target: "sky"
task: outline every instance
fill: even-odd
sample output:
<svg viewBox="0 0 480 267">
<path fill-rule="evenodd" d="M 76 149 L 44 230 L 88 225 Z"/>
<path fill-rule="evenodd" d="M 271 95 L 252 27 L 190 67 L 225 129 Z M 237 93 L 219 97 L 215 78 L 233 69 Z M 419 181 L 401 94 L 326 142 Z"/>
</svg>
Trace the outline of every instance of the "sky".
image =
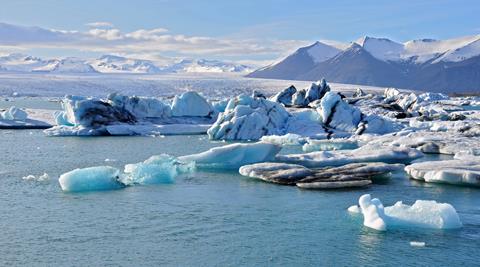
<svg viewBox="0 0 480 267">
<path fill-rule="evenodd" d="M 347 43 L 364 36 L 386 37 L 399 42 L 423 38 L 444 39 L 468 35 L 480 34 L 480 2 L 467 0 L 406 0 L 402 1 L 340 0 L 335 1 L 307 0 L 244 0 L 240 1 L 214 0 L 144 0 L 128 1 L 98 0 L 94 1 L 48 0 L 18 0 L 14 1 L 2 1 L 0 11 L 0 54 L 19 52 L 45 57 L 63 57 L 67 56 L 94 57 L 104 54 L 115 54 L 159 61 L 185 57 L 230 60 L 261 65 L 284 56 L 298 48 L 320 40 L 332 40 Z"/>
</svg>

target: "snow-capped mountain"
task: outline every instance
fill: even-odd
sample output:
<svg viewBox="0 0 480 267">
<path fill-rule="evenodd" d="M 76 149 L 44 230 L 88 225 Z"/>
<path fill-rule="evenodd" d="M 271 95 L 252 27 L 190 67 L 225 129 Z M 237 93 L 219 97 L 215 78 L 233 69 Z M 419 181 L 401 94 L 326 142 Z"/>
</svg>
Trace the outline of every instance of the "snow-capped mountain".
<svg viewBox="0 0 480 267">
<path fill-rule="evenodd" d="M 300 48 L 291 55 L 279 62 L 259 69 L 248 75 L 248 77 L 262 77 L 267 78 L 290 79 L 295 79 L 298 75 L 302 75 L 312 69 L 317 64 L 326 61 L 341 52 L 342 50 L 318 41 L 309 46 Z"/>
<path fill-rule="evenodd" d="M 209 60 L 201 59 L 199 60 L 185 59 L 180 61 L 165 68 L 163 72 L 184 73 L 198 73 L 202 72 L 209 73 L 247 73 L 253 70 L 253 69 L 245 65 L 226 62 L 215 60 Z"/>
<path fill-rule="evenodd" d="M 11 54 L 7 56 L 0 57 L 0 72 L 33 72 L 56 73 L 125 73 L 146 74 L 169 73 L 247 73 L 253 70 L 251 67 L 245 65 L 222 61 L 201 59 L 197 60 L 189 59 L 184 59 L 169 65 L 156 65 L 153 61 L 123 57 L 114 55 L 105 55 L 93 60 L 88 60 L 70 57 L 62 59 L 52 59 L 46 60 L 36 57 L 20 54 Z"/>
<path fill-rule="evenodd" d="M 4 71 L 23 72 L 30 72 L 37 68 L 45 66 L 48 62 L 37 57 L 30 56 L 18 53 L 14 53 L 9 55 L 0 57 L 0 70 Z"/>
<path fill-rule="evenodd" d="M 119 56 L 111 55 L 104 55 L 99 58 L 94 60 L 90 63 L 96 71 L 103 73 L 158 73 L 162 72 L 160 68 L 155 65 L 152 61 L 146 60 L 133 59 Z"/>
<path fill-rule="evenodd" d="M 306 52 L 318 43 L 300 49 L 275 65 L 264 67 L 246 76 L 250 77 L 305 80 L 317 80 L 324 77 L 328 80 L 334 82 L 370 85 L 377 86 L 388 86 L 440 92 L 463 92 L 480 90 L 480 35 L 444 40 L 436 40 L 428 39 L 414 40 L 403 43 L 399 43 L 385 38 L 363 37 L 354 42 L 345 49 L 337 49 L 337 53 L 330 57 L 325 53 L 326 60 L 317 63 Z"/>
</svg>

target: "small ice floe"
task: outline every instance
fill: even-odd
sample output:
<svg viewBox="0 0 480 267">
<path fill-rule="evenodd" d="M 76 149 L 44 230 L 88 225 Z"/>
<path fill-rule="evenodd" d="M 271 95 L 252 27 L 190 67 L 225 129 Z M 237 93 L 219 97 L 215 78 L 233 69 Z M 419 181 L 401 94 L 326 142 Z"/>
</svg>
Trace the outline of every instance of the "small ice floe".
<svg viewBox="0 0 480 267">
<path fill-rule="evenodd" d="M 415 247 L 425 247 L 426 245 L 426 243 L 424 242 L 415 241 L 411 241 L 410 244 L 410 246 Z"/>
<path fill-rule="evenodd" d="M 107 158 L 106 157 L 105 162 L 115 162 L 118 160 L 114 159 Z"/>
<path fill-rule="evenodd" d="M 384 207 L 381 201 L 376 198 L 371 198 L 370 194 L 364 194 L 359 199 L 359 204 L 361 212 L 364 217 L 364 226 L 381 231 L 385 231 L 389 228 L 420 228 L 443 229 L 452 229 L 461 228 L 462 224 L 454 207 L 447 203 L 437 203 L 436 201 L 418 200 L 412 205 L 407 205 L 399 201 L 392 206 Z"/>
<path fill-rule="evenodd" d="M 238 170 L 241 175 L 259 179 L 268 182 L 285 185 L 295 185 L 298 187 L 306 189 L 330 189 L 339 188 L 360 187 L 368 185 L 372 183 L 372 178 L 378 176 L 394 171 L 403 169 L 403 165 L 399 164 L 373 163 L 359 163 L 349 164 L 339 167 L 334 167 L 318 169 L 310 169 L 301 165 L 281 163 L 266 162 L 243 166 Z"/>
<path fill-rule="evenodd" d="M 315 140 L 309 139 L 306 144 L 303 145 L 302 150 L 305 152 L 321 151 L 334 150 L 344 150 L 355 149 L 359 147 L 357 141 L 343 138 L 333 138 L 335 139 L 321 140 Z"/>
<path fill-rule="evenodd" d="M 111 190 L 123 188 L 127 186 L 138 184 L 161 184 L 172 183 L 177 174 L 193 172 L 195 167 L 195 162 L 183 162 L 178 160 L 174 157 L 164 154 L 161 155 L 153 156 L 143 162 L 125 165 L 124 172 L 116 168 L 108 166 L 101 166 L 78 169 L 62 174 L 59 179 L 59 183 L 63 191 L 68 192 L 77 192 L 94 191 Z"/>
<path fill-rule="evenodd" d="M 50 180 L 49 174 L 45 173 L 43 175 L 37 176 L 33 175 L 29 175 L 22 177 L 23 180 L 32 181 L 45 182 Z"/>
<path fill-rule="evenodd" d="M 207 151 L 196 154 L 183 156 L 179 157 L 179 160 L 187 162 L 192 161 L 196 163 L 197 167 L 202 168 L 236 169 L 244 165 L 261 162 L 270 161 L 274 160 L 276 154 L 280 151 L 281 147 L 277 145 L 261 142 L 255 143 L 237 143 L 213 148 Z"/>
<path fill-rule="evenodd" d="M 355 214 L 361 214 L 361 211 L 359 206 L 357 205 L 353 205 L 351 206 L 347 209 L 348 211 L 349 212 Z"/>
<path fill-rule="evenodd" d="M 269 143 L 280 145 L 300 145 L 304 143 L 305 141 L 303 137 L 301 135 L 288 133 L 290 134 L 288 134 L 279 136 L 280 135 L 273 135 L 263 136 L 260 140 L 264 142 Z"/>
<path fill-rule="evenodd" d="M 417 180 L 421 180 L 430 183 L 442 183 L 473 186 L 480 186 L 480 157 L 476 156 L 464 156 L 459 159 L 440 161 L 431 161 L 415 163 L 405 167 L 405 170 L 410 177 Z"/>
</svg>

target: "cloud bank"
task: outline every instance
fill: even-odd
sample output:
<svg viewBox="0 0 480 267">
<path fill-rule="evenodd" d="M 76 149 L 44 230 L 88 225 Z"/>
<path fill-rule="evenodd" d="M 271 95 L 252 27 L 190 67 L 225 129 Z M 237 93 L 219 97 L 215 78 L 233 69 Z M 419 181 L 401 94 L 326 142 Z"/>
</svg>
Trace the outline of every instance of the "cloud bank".
<svg viewBox="0 0 480 267">
<path fill-rule="evenodd" d="M 272 40 L 246 39 L 198 36 L 189 36 L 178 34 L 171 34 L 166 28 L 140 29 L 130 32 L 124 32 L 117 28 L 110 22 L 93 22 L 86 24 L 90 29 L 83 31 L 71 31 L 22 26 L 4 23 L 0 23 L 0 47 L 4 48 L 27 49 L 50 48 L 75 49 L 90 52 L 144 55 L 147 59 L 150 55 L 157 55 L 167 54 L 176 56 L 215 57 L 234 58 L 253 61 L 259 58 L 263 60 L 270 57 L 274 59 L 288 51 L 308 43 L 304 41 L 294 40 Z"/>
</svg>

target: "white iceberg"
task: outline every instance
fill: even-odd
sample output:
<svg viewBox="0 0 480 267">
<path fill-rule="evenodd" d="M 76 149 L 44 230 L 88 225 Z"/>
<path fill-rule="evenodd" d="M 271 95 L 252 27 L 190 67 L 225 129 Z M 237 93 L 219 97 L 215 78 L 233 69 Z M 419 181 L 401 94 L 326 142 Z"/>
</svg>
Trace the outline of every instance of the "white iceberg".
<svg viewBox="0 0 480 267">
<path fill-rule="evenodd" d="M 409 176 L 417 180 L 421 180 L 430 183 L 443 183 L 461 185 L 480 186 L 480 157 L 471 156 L 460 159 L 437 161 L 431 161 L 415 163 L 405 167 L 405 170 Z"/>
<path fill-rule="evenodd" d="M 292 99 L 293 95 L 297 92 L 297 90 L 292 84 L 291 86 L 281 91 L 272 97 L 271 100 L 275 102 L 281 103 L 287 106 L 293 105 L 292 104 Z"/>
<path fill-rule="evenodd" d="M 176 95 L 173 100 L 171 108 L 173 116 L 177 117 L 184 116 L 193 116 L 202 117 L 211 116 L 214 114 L 214 110 L 211 104 L 208 102 L 200 95 L 196 92 L 192 91 L 189 91 L 184 93 L 179 96 Z"/>
<path fill-rule="evenodd" d="M 108 166 L 98 166 L 96 167 L 92 167 L 80 169 L 76 169 L 72 171 L 62 174 L 59 179 L 59 183 L 63 191 L 68 192 L 76 192 L 93 191 L 110 190 L 123 188 L 125 185 L 119 181 L 121 173 L 119 169 Z"/>
<path fill-rule="evenodd" d="M 327 92 L 324 97 L 320 100 L 319 104 L 314 104 L 317 108 L 317 112 L 321 115 L 324 125 L 334 129 L 340 130 L 348 132 L 355 132 L 361 120 L 362 116 L 361 112 L 356 108 L 342 100 L 341 96 L 337 93 Z"/>
<path fill-rule="evenodd" d="M 285 126 L 289 117 L 288 113 L 282 105 L 259 97 L 253 97 L 246 95 L 241 95 L 230 100 L 224 112 L 219 115 L 216 121 L 208 131 L 209 139 L 237 140 L 257 140 L 266 135 L 280 135 L 285 134 Z"/>
<path fill-rule="evenodd" d="M 321 151 L 338 150 L 346 150 L 355 149 L 359 147 L 359 146 L 357 141 L 343 138 L 334 138 L 332 139 L 322 140 L 308 139 L 306 143 L 302 146 L 302 150 L 305 152 Z"/>
<path fill-rule="evenodd" d="M 237 169 L 244 165 L 261 162 L 270 161 L 274 160 L 276 154 L 280 151 L 281 147 L 278 145 L 260 142 L 255 143 L 236 143 L 220 147 L 216 147 L 201 153 L 179 157 L 180 161 L 188 162 L 192 161 L 195 162 L 196 166 L 202 168 Z"/>
<path fill-rule="evenodd" d="M 454 207 L 447 203 L 437 203 L 436 201 L 418 200 L 411 206 L 404 204 L 400 201 L 389 207 L 384 207 L 380 200 L 376 198 L 372 199 L 368 193 L 359 197 L 359 205 L 364 218 L 364 226 L 381 231 L 386 231 L 389 227 L 410 228 L 451 229 L 461 228 L 462 224 Z"/>
<path fill-rule="evenodd" d="M 280 145 L 300 145 L 304 143 L 305 141 L 303 137 L 301 135 L 288 133 L 290 134 L 280 135 L 282 136 L 276 135 L 268 135 L 264 136 L 259 140 L 266 143 L 268 143 Z"/>
<path fill-rule="evenodd" d="M 422 157 L 423 153 L 414 149 L 403 147 L 389 147 L 367 145 L 354 150 L 320 151 L 301 154 L 297 154 L 279 155 L 276 157 L 277 161 L 295 164 L 299 164 L 311 168 L 316 168 L 330 166 L 339 166 L 351 163 L 373 162 L 396 163 L 408 163 L 415 159 Z"/>
<path fill-rule="evenodd" d="M 0 113 L 0 119 L 6 120 L 19 121 L 24 121 L 27 119 L 28 115 L 23 109 L 18 108 L 14 106 L 11 106 L 11 107 L 4 111 Z"/>
</svg>

